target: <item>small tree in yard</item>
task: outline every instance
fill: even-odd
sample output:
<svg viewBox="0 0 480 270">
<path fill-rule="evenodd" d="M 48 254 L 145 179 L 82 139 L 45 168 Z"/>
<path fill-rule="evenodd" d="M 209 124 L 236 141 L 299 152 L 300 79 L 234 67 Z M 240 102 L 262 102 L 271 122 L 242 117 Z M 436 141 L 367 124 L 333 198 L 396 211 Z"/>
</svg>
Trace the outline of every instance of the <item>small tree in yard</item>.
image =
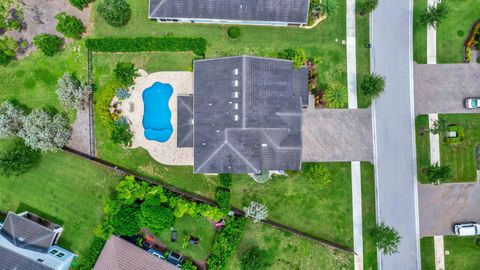
<svg viewBox="0 0 480 270">
<path fill-rule="evenodd" d="M 116 64 L 116 66 L 114 70 L 115 76 L 119 82 L 128 87 L 129 86 L 133 85 L 134 81 L 134 79 L 138 76 L 137 69 L 132 62 L 121 62 Z"/>
<path fill-rule="evenodd" d="M 336 14 L 339 6 L 337 0 L 323 0 L 318 3 L 318 5 L 314 8 L 318 10 L 323 14 L 328 16 L 332 16 Z"/>
<path fill-rule="evenodd" d="M 23 126 L 18 135 L 20 137 L 24 140 L 27 145 L 34 149 L 45 151 L 53 151 L 61 148 L 67 144 L 70 135 L 70 131 L 68 127 L 68 119 L 63 115 L 59 113 L 54 115 L 50 114 L 44 110 L 40 109 L 41 110 L 35 110 L 23 119 Z"/>
<path fill-rule="evenodd" d="M 450 166 L 446 165 L 447 166 L 441 166 L 437 163 L 433 164 L 432 164 L 427 168 L 426 175 L 427 177 L 432 183 L 439 184 L 446 182 L 451 179 L 451 170 Z"/>
<path fill-rule="evenodd" d="M 296 48 L 298 49 L 287 49 L 279 53 L 279 57 L 285 59 L 291 60 L 293 62 L 293 66 L 296 70 L 297 69 L 303 66 L 307 60 L 305 51 L 301 48 Z"/>
<path fill-rule="evenodd" d="M 398 232 L 394 229 L 382 223 L 382 224 L 378 225 L 370 230 L 370 234 L 373 238 L 376 244 L 377 248 L 381 250 L 384 254 L 389 255 L 393 254 L 398 252 L 398 248 L 401 238 Z"/>
<path fill-rule="evenodd" d="M 22 129 L 23 124 L 24 112 L 20 109 L 16 107 L 11 103 L 5 100 L 0 106 L 0 139 L 6 138 L 12 136 L 17 136 L 19 131 Z"/>
<path fill-rule="evenodd" d="M 110 25 L 114 27 L 121 27 L 127 24 L 131 17 L 131 9 L 129 4 L 124 0 L 104 0 L 97 6 L 97 11 L 102 18 Z"/>
<path fill-rule="evenodd" d="M 233 178 L 231 174 L 220 174 L 219 176 L 219 180 L 220 182 L 223 186 L 228 188 L 229 187 L 232 185 L 232 178 Z"/>
<path fill-rule="evenodd" d="M 363 94 L 364 95 L 370 98 L 370 99 L 378 97 L 384 90 L 385 86 L 385 78 L 379 75 L 375 74 L 369 74 L 363 76 L 360 87 Z"/>
<path fill-rule="evenodd" d="M 422 24 L 430 26 L 434 28 L 436 28 L 441 21 L 446 17 L 449 11 L 445 1 L 441 1 L 443 2 L 438 3 L 435 5 L 429 6 L 420 17 L 420 20 Z"/>
<path fill-rule="evenodd" d="M 82 10 L 87 6 L 88 6 L 89 3 L 93 1 L 94 0 L 69 0 L 70 4 L 75 7 L 81 10 Z"/>
<path fill-rule="evenodd" d="M 344 107 L 347 103 L 348 102 L 347 89 L 343 86 L 339 84 L 333 84 L 328 87 L 325 91 L 323 97 L 327 103 L 326 106 L 330 108 L 340 108 Z"/>
<path fill-rule="evenodd" d="M 441 118 L 437 120 L 436 119 L 433 123 L 433 127 L 430 130 L 431 133 L 437 135 L 435 134 L 440 134 L 445 135 L 448 131 L 449 124 L 446 119 Z"/>
<path fill-rule="evenodd" d="M 0 65 L 4 65 L 5 66 L 15 59 L 17 50 L 18 49 L 18 45 L 16 40 L 8 36 L 3 36 L 5 37 L 0 38 Z"/>
<path fill-rule="evenodd" d="M 378 0 L 366 0 L 361 4 L 360 13 L 362 16 L 370 13 L 378 6 Z"/>
<path fill-rule="evenodd" d="M 38 165 L 41 159 L 41 155 L 39 151 L 34 150 L 28 146 L 25 145 L 23 141 L 16 139 L 13 145 L 8 146 L 0 155 L 0 174 L 7 176 L 17 176 L 25 173 L 29 171 Z"/>
<path fill-rule="evenodd" d="M 153 196 L 149 197 L 147 196 L 146 200 L 141 204 L 139 216 L 138 215 L 140 225 L 148 228 L 154 233 L 161 233 L 164 229 L 172 227 L 175 223 L 175 217 L 172 209 L 167 205 L 164 204 L 167 203 L 163 201 L 161 196 Z"/>
<path fill-rule="evenodd" d="M 67 38 L 80 39 L 83 32 L 85 32 L 85 27 L 81 21 L 77 18 L 76 17 L 67 15 L 65 12 L 63 12 L 58 14 L 54 17 L 58 20 L 58 23 L 56 27 L 56 30 L 61 33 Z"/>
<path fill-rule="evenodd" d="M 79 80 L 74 76 L 66 72 L 63 77 L 58 80 L 56 92 L 59 98 L 61 104 L 66 108 L 74 108 L 81 109 L 85 108 L 91 94 L 91 88 L 87 86 L 82 86 Z"/>
<path fill-rule="evenodd" d="M 260 203 L 253 201 L 252 201 L 248 207 L 244 207 L 243 209 L 246 217 L 252 218 L 255 223 L 260 222 L 258 221 L 265 220 L 268 216 L 268 210 L 266 206 Z"/>
<path fill-rule="evenodd" d="M 241 255 L 240 260 L 241 269 L 244 270 L 259 270 L 268 269 L 271 265 L 271 261 L 270 263 L 269 257 L 266 251 L 261 249 L 256 246 L 253 246 L 246 251 Z"/>
<path fill-rule="evenodd" d="M 53 56 L 58 53 L 62 50 L 63 40 L 59 37 L 58 36 L 45 33 L 42 33 L 42 34 L 35 36 L 33 41 L 34 41 L 35 46 L 41 50 L 46 56 Z"/>
</svg>

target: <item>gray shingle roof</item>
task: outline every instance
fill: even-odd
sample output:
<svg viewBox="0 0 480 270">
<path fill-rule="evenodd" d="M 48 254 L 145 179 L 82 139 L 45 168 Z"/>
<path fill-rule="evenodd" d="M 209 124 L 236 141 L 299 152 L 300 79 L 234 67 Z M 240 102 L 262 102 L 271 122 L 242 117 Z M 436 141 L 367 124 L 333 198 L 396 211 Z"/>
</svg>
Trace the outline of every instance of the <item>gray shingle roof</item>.
<svg viewBox="0 0 480 270">
<path fill-rule="evenodd" d="M 213 19 L 228 20 L 251 21 L 284 22 L 303 24 L 307 22 L 309 6 L 309 0 L 150 0 L 150 18 L 177 18 L 200 19 Z"/>
<path fill-rule="evenodd" d="M 193 96 L 178 96 L 177 99 L 177 147 L 193 147 L 193 122 L 192 124 L 193 118 Z"/>
<path fill-rule="evenodd" d="M 54 269 L 46 266 L 41 263 L 10 250 L 1 246 L 0 247 L 0 270 L 51 270 Z"/>
<path fill-rule="evenodd" d="M 11 212 L 9 212 L 2 228 L 0 234 L 10 241 L 13 244 L 18 247 L 40 252 L 47 252 L 51 245 L 53 244 L 55 236 L 55 232 L 35 222 Z"/>
<path fill-rule="evenodd" d="M 307 91 L 307 82 L 303 85 L 296 80 L 305 76 L 306 69 L 294 70 L 291 61 L 242 56 L 196 61 L 194 69 L 194 173 L 258 173 L 262 170 L 299 170 L 301 165 L 302 141 L 302 93 Z"/>
</svg>

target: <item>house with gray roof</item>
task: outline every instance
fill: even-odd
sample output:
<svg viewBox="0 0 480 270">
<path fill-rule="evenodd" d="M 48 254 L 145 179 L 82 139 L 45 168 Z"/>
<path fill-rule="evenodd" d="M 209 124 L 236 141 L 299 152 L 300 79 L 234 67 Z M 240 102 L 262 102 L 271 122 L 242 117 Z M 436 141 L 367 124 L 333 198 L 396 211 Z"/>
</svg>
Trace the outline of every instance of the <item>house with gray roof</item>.
<svg viewBox="0 0 480 270">
<path fill-rule="evenodd" d="M 72 252 L 57 246 L 60 237 L 63 231 L 62 227 L 32 213 L 28 212 L 24 212 L 19 215 L 9 211 L 4 222 L 0 224 L 0 269 L 31 270 L 68 270 L 73 259 L 76 255 Z"/>
<path fill-rule="evenodd" d="M 259 174 L 263 171 L 300 170 L 302 159 L 302 108 L 308 105 L 308 72 L 306 66 L 295 70 L 291 61 L 247 56 L 238 56 L 194 61 L 194 95 L 178 98 L 177 117 L 177 147 L 194 147 L 194 173 L 246 173 Z"/>
<path fill-rule="evenodd" d="M 242 24 L 257 25 L 280 26 L 301 26 L 306 24 L 308 20 L 309 6 L 309 0 L 150 0 L 149 5 L 149 18 L 154 19 L 160 22 L 204 23 L 225 24 Z"/>
</svg>

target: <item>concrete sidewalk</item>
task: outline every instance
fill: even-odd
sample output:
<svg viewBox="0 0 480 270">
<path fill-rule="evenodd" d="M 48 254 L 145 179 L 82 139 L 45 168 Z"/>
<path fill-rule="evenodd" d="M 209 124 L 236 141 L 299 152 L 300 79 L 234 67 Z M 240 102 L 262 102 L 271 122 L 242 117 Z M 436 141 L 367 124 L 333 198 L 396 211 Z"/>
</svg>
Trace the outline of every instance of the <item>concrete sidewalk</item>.
<svg viewBox="0 0 480 270">
<path fill-rule="evenodd" d="M 436 29 L 428 25 L 427 30 L 427 64 L 436 64 Z M 435 6 L 437 2 L 436 0 L 428 0 L 428 6 Z"/>
</svg>

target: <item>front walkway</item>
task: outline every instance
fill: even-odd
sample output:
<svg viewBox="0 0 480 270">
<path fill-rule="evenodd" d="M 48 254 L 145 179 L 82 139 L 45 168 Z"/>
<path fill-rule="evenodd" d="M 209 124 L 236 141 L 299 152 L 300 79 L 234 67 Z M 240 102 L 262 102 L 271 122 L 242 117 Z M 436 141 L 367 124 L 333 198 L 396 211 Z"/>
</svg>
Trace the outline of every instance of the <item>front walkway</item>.
<svg viewBox="0 0 480 270">
<path fill-rule="evenodd" d="M 440 236 L 434 236 L 434 246 L 435 252 L 434 250 L 435 258 L 435 270 L 445 270 L 445 259 L 444 242 L 444 238 L 441 234 Z"/>
<path fill-rule="evenodd" d="M 427 27 L 427 64 L 436 64 L 436 30 L 434 27 L 428 26 Z M 434 6 L 437 4 L 437 0 L 428 0 L 428 6 Z"/>
</svg>

